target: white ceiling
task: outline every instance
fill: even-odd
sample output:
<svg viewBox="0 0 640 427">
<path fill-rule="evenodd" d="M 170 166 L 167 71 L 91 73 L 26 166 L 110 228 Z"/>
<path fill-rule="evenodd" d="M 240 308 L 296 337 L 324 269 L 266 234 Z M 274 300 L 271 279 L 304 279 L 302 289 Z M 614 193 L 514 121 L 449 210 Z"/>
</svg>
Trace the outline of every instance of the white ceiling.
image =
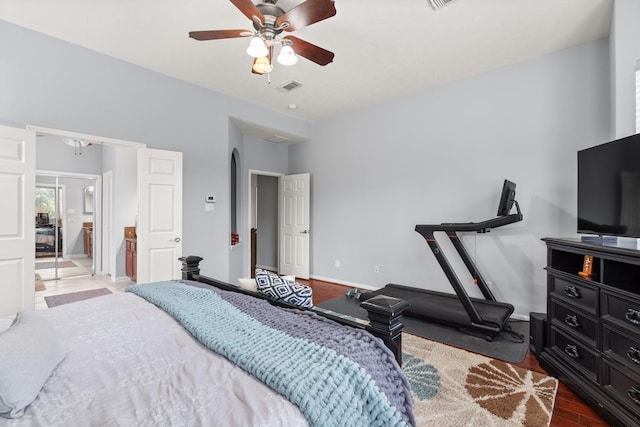
<svg viewBox="0 0 640 427">
<path fill-rule="evenodd" d="M 292 68 L 275 64 L 270 85 L 266 77 L 250 73 L 252 59 L 245 52 L 248 42 L 247 38 L 206 41 L 196 41 L 188 37 L 188 31 L 216 29 L 252 29 L 250 21 L 227 0 L 0 0 L 0 18 L 105 54 L 311 122 L 461 79 L 551 52 L 601 38 L 609 34 L 613 0 L 456 0 L 437 10 L 433 9 L 428 0 L 336 0 L 336 16 L 297 31 L 293 35 L 336 53 L 334 62 L 323 67 L 302 58 Z M 277 87 L 291 80 L 301 82 L 304 86 L 289 93 L 278 92 Z M 303 0 L 279 0 L 278 5 L 287 10 Z M 297 109 L 288 109 L 289 104 L 296 104 Z"/>
</svg>

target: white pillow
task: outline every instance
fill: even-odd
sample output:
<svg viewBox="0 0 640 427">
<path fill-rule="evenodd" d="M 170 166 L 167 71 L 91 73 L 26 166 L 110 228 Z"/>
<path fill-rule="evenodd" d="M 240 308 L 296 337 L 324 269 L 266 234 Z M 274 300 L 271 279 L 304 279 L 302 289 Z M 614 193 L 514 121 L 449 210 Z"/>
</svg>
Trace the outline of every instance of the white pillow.
<svg viewBox="0 0 640 427">
<path fill-rule="evenodd" d="M 257 284 L 255 279 L 251 278 L 240 278 L 238 279 L 239 287 L 242 289 L 247 290 L 253 292 L 257 292 Z"/>
<path fill-rule="evenodd" d="M 15 323 L 16 323 L 19 318 L 19 314 L 15 314 L 13 315 L 0 317 L 0 333 L 8 329 Z"/>
<path fill-rule="evenodd" d="M 26 408 L 33 402 L 53 371 L 63 359 L 65 354 L 53 327 L 43 318 L 32 312 L 23 312 L 18 315 L 17 321 L 7 330 L 0 333 L 0 416 L 7 418 L 17 418 L 22 416 Z"/>
</svg>

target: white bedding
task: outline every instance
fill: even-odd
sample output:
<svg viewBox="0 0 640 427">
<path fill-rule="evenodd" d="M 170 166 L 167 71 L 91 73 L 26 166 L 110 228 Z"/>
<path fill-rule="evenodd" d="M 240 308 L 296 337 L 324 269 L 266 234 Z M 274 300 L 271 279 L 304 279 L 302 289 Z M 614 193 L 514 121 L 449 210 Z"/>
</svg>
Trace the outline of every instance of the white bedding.
<svg viewBox="0 0 640 427">
<path fill-rule="evenodd" d="M 56 245 L 55 244 L 55 236 L 48 234 L 40 234 L 36 233 L 35 238 L 35 242 L 38 244 L 46 244 L 52 246 Z"/>
<path fill-rule="evenodd" d="M 54 371 L 37 398 L 21 418 L 14 420 L 0 419 L 0 426 L 159 426 L 307 426 L 307 421 L 297 407 L 222 357 L 205 348 L 163 311 L 130 293 L 118 293 L 36 312 L 49 320 L 60 336 L 67 352 L 65 359 Z"/>
</svg>

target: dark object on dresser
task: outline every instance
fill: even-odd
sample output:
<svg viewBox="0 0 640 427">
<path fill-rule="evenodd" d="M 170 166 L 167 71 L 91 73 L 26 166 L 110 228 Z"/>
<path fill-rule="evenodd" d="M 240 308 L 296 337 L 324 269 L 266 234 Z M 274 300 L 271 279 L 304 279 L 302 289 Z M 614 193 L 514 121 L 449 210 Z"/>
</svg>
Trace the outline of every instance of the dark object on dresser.
<svg viewBox="0 0 640 427">
<path fill-rule="evenodd" d="M 547 245 L 547 320 L 545 345 L 539 357 L 542 366 L 559 377 L 564 383 L 612 424 L 621 426 L 640 425 L 640 251 L 635 247 L 625 247 L 623 242 L 612 243 L 601 239 L 599 243 L 585 242 L 578 239 L 566 239 L 544 238 Z M 585 255 L 593 256 L 591 280 L 577 274 L 582 270 Z"/>
</svg>

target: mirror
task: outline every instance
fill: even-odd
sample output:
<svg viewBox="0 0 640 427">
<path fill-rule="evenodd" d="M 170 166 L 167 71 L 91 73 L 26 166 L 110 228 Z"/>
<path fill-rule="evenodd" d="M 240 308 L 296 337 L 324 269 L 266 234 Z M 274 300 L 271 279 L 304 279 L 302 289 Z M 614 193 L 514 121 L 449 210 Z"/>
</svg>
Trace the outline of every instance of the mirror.
<svg viewBox="0 0 640 427">
<path fill-rule="evenodd" d="M 84 213 L 87 214 L 92 214 L 93 212 L 94 196 L 94 187 L 92 186 L 88 186 L 83 189 L 84 203 Z"/>
</svg>

